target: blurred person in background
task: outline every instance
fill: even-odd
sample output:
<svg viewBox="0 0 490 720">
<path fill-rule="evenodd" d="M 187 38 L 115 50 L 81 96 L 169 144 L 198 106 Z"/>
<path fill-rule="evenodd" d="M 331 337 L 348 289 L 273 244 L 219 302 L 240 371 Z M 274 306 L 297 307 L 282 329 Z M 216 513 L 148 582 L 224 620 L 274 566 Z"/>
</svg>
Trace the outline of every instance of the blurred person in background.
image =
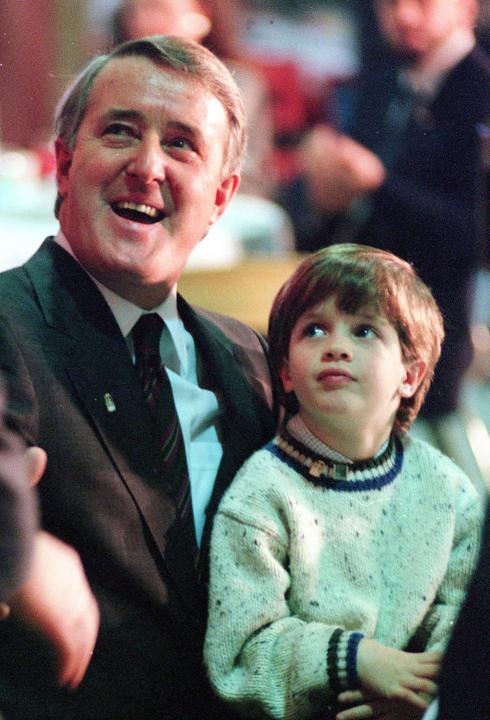
<svg viewBox="0 0 490 720">
<path fill-rule="evenodd" d="M 198 0 L 122 0 L 113 13 L 111 23 L 112 44 L 117 45 L 127 40 L 157 34 L 174 35 L 199 42 L 209 33 L 211 24 L 208 16 L 204 11 Z"/>
<path fill-rule="evenodd" d="M 483 254 L 482 211 L 481 129 L 490 113 L 490 62 L 475 40 L 474 28 L 478 11 L 478 0 L 374 0 L 374 8 L 380 32 L 397 63 L 391 67 L 373 61 L 372 67 L 363 69 L 352 126 L 347 136 L 326 125 L 316 127 L 305 142 L 303 157 L 305 199 L 311 224 L 300 232 L 299 248 L 310 251 L 338 240 L 356 240 L 389 250 L 412 262 L 424 281 L 431 287 L 445 317 L 446 339 L 434 382 L 422 410 L 429 438 L 460 463 L 472 477 L 475 471 L 466 464 L 466 442 L 463 438 L 459 457 L 452 430 L 460 425 L 457 414 L 463 377 L 471 361 L 470 321 L 474 279 Z"/>
</svg>

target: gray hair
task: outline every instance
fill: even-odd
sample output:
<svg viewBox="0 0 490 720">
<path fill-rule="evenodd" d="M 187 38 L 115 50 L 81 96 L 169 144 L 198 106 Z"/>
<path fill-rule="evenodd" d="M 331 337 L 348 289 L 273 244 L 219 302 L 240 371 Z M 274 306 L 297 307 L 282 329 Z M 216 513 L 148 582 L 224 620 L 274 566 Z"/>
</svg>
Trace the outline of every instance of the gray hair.
<svg viewBox="0 0 490 720">
<path fill-rule="evenodd" d="M 169 36 L 153 36 L 126 42 L 116 47 L 112 52 L 95 57 L 82 71 L 66 91 L 57 108 L 55 119 L 55 133 L 71 151 L 74 148 L 78 131 L 87 110 L 91 90 L 96 78 L 106 65 L 113 59 L 130 56 L 145 57 L 157 63 L 186 74 L 195 79 L 221 102 L 227 114 L 229 122 L 229 135 L 225 150 L 223 165 L 223 173 L 225 177 L 234 172 L 239 170 L 245 153 L 246 143 L 245 113 L 240 92 L 231 74 L 224 64 L 210 51 L 196 42 Z M 58 192 L 55 207 L 55 216 L 58 217 L 62 198 Z"/>
</svg>

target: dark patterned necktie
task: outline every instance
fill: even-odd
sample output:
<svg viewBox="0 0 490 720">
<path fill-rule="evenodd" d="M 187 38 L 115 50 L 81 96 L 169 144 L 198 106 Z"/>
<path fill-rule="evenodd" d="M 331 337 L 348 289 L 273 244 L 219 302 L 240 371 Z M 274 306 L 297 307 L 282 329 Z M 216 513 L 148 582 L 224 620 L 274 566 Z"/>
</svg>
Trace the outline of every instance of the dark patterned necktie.
<svg viewBox="0 0 490 720">
<path fill-rule="evenodd" d="M 132 332 L 135 356 L 135 366 L 151 413 L 159 431 L 159 444 L 164 464 L 165 474 L 165 481 L 173 499 L 182 522 L 186 524 L 193 523 L 193 516 L 190 489 L 183 437 L 175 405 L 171 386 L 165 366 L 161 363 L 160 350 L 160 341 L 164 325 L 162 318 L 155 313 L 141 315 Z"/>
</svg>

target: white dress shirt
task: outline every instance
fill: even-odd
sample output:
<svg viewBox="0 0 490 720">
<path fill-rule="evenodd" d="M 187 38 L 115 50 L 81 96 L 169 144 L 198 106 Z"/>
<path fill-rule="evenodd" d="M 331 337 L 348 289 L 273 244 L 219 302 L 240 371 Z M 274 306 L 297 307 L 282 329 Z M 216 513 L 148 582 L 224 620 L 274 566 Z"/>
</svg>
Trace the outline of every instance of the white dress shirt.
<svg viewBox="0 0 490 720">
<path fill-rule="evenodd" d="M 200 387 L 197 374 L 197 354 L 193 337 L 186 329 L 177 312 L 177 290 L 176 285 L 164 301 L 150 311 L 144 310 L 114 293 L 88 273 L 104 297 L 126 341 L 131 356 L 134 362 L 132 330 L 141 315 L 150 312 L 159 314 L 166 324 L 161 339 L 160 349 L 162 360 L 167 370 L 183 435 L 188 468 L 197 542 L 201 541 L 205 518 L 205 511 L 210 498 L 217 472 L 223 453 L 217 430 L 217 424 L 220 411 L 216 395 L 211 391 Z M 54 240 L 77 260 L 66 237 L 60 230 Z"/>
</svg>

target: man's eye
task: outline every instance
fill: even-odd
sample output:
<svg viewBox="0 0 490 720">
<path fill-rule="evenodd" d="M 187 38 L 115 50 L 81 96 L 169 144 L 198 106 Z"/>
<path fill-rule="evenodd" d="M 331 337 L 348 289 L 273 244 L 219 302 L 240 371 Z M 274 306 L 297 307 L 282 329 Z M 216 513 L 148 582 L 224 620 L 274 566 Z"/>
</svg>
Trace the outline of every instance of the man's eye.
<svg viewBox="0 0 490 720">
<path fill-rule="evenodd" d="M 195 146 L 193 142 L 187 138 L 183 137 L 178 137 L 163 143 L 169 148 L 173 148 L 179 150 L 188 150 L 195 151 Z"/>
<path fill-rule="evenodd" d="M 322 336 L 326 334 L 325 328 L 321 325 L 317 323 L 311 323 L 306 325 L 304 329 L 303 333 L 305 337 L 318 337 Z"/>
<path fill-rule="evenodd" d="M 129 126 L 122 123 L 112 123 L 105 128 L 103 133 L 104 135 L 125 136 L 134 136 L 134 130 Z"/>
<path fill-rule="evenodd" d="M 354 331 L 355 336 L 357 337 L 369 339 L 372 338 L 379 337 L 379 335 L 375 328 L 369 325 L 361 325 L 356 327 Z"/>
</svg>

